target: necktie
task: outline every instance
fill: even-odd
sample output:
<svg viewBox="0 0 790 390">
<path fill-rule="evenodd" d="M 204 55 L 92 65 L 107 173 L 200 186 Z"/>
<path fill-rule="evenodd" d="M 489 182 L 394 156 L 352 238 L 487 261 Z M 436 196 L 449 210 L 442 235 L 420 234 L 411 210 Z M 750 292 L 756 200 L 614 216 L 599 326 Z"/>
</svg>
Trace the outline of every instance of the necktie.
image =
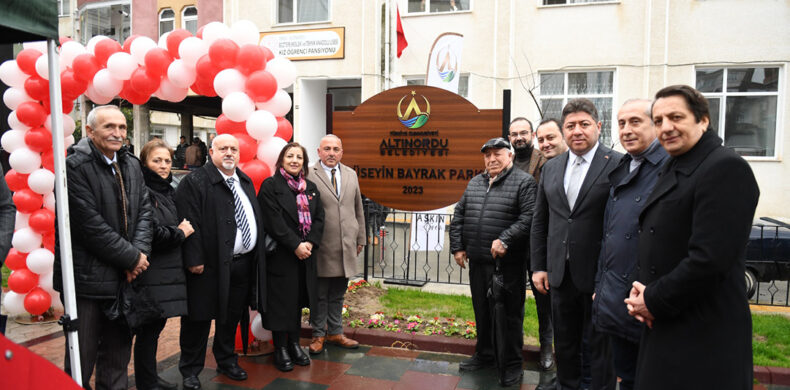
<svg viewBox="0 0 790 390">
<path fill-rule="evenodd" d="M 121 171 L 119 164 L 116 162 L 112 162 L 111 164 L 115 172 L 115 177 L 120 187 L 121 200 L 123 224 L 123 233 L 125 237 L 128 237 L 128 226 L 127 203 L 127 196 L 126 198 L 125 188 Z"/>
<path fill-rule="evenodd" d="M 242 232 L 242 243 L 245 249 L 250 249 L 251 237 L 248 221 L 242 203 L 234 185 L 234 178 L 231 177 L 226 180 L 228 186 L 233 194 L 235 207 L 235 217 L 237 228 Z"/>
<path fill-rule="evenodd" d="M 336 196 L 339 196 L 338 191 L 337 183 L 335 174 L 336 170 L 337 169 L 333 168 L 330 170 L 331 174 L 331 183 Z"/>
<path fill-rule="evenodd" d="M 566 195 L 567 197 L 570 208 L 572 211 L 577 198 L 581 185 L 582 173 L 582 165 L 584 162 L 584 158 L 577 155 L 571 170 L 571 174 Z"/>
</svg>

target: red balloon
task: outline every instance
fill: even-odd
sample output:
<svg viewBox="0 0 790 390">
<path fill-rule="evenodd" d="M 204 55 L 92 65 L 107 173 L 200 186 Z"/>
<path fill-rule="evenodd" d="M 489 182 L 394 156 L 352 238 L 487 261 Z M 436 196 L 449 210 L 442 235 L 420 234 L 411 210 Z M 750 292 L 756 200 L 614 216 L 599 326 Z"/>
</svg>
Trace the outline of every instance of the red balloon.
<svg viewBox="0 0 790 390">
<path fill-rule="evenodd" d="M 146 71 L 152 78 L 161 77 L 167 73 L 168 67 L 173 60 L 170 54 L 166 50 L 157 47 L 150 50 L 146 53 L 144 61 L 145 63 Z"/>
<path fill-rule="evenodd" d="M 222 38 L 224 39 L 219 39 L 213 42 L 209 48 L 208 55 L 215 66 L 221 70 L 234 67 L 236 63 L 236 59 L 239 48 L 237 44 L 230 39 Z"/>
<path fill-rule="evenodd" d="M 54 253 L 55 249 L 55 241 L 54 220 L 53 222 L 53 227 L 51 231 L 47 233 L 42 236 L 42 243 L 45 249 L 46 249 Z"/>
<path fill-rule="evenodd" d="M 24 85 L 25 92 L 32 98 L 39 101 L 45 101 L 49 99 L 49 85 L 48 81 L 42 78 L 37 75 L 33 75 L 25 80 Z"/>
<path fill-rule="evenodd" d="M 112 39 L 102 39 L 95 44 L 94 50 L 94 54 L 96 58 L 101 64 L 106 65 L 108 59 L 113 53 L 119 52 L 123 50 L 121 45 L 116 41 Z"/>
<path fill-rule="evenodd" d="M 244 74 L 246 75 L 265 68 L 266 60 L 264 53 L 260 46 L 252 44 L 245 44 L 239 48 L 236 61 L 238 65 L 238 69 Z"/>
<path fill-rule="evenodd" d="M 241 168 L 244 173 L 252 180 L 257 193 L 260 189 L 261 183 L 267 178 L 271 176 L 270 168 L 263 162 L 257 159 L 253 159 L 243 164 Z"/>
<path fill-rule="evenodd" d="M 132 41 L 141 35 L 136 34 L 130 36 L 125 40 L 123 45 L 122 48 L 123 51 L 130 54 L 130 48 Z"/>
<path fill-rule="evenodd" d="M 46 151 L 41 154 L 42 167 L 51 171 L 54 172 L 54 154 L 52 149 Z"/>
<path fill-rule="evenodd" d="M 198 77 L 202 77 L 208 79 L 213 83 L 213 79 L 221 69 L 220 69 L 213 64 L 208 54 L 207 54 L 200 57 L 196 63 L 196 72 Z"/>
<path fill-rule="evenodd" d="M 248 78 L 245 84 L 247 94 L 256 102 L 264 102 L 270 100 L 277 91 L 277 81 L 270 73 L 264 70 L 260 70 L 251 74 Z"/>
<path fill-rule="evenodd" d="M 59 44 L 62 45 L 67 42 L 72 41 L 72 39 L 64 36 L 65 37 L 59 37 Z"/>
<path fill-rule="evenodd" d="M 75 57 L 72 63 L 72 70 L 73 68 L 75 78 L 84 82 L 90 82 L 101 67 L 101 65 L 94 55 L 86 52 Z"/>
<path fill-rule="evenodd" d="M 48 292 L 39 287 L 36 287 L 27 294 L 24 299 L 24 307 L 27 312 L 33 315 L 40 315 L 47 311 L 50 308 L 52 299 Z"/>
<path fill-rule="evenodd" d="M 216 92 L 213 86 L 213 82 L 209 79 L 198 77 L 195 82 L 190 88 L 197 94 L 203 96 L 212 97 L 217 96 Z"/>
<path fill-rule="evenodd" d="M 27 253 L 23 253 L 14 248 L 11 248 L 5 260 L 5 264 L 10 270 L 14 271 L 26 268 L 26 261 Z"/>
<path fill-rule="evenodd" d="M 61 73 L 61 84 L 62 94 L 64 98 L 68 97 L 73 100 L 80 96 L 86 91 L 88 84 L 86 81 L 81 80 L 77 79 L 72 69 L 68 69 Z"/>
<path fill-rule="evenodd" d="M 74 107 L 74 99 L 70 99 L 69 97 L 63 97 L 62 104 L 62 113 L 67 114 L 71 113 Z"/>
<path fill-rule="evenodd" d="M 176 58 L 180 58 L 178 49 L 180 44 L 184 39 L 188 37 L 192 37 L 192 33 L 187 30 L 183 29 L 175 29 L 170 32 L 166 40 L 167 48 L 172 57 Z"/>
<path fill-rule="evenodd" d="M 44 122 L 48 113 L 42 105 L 37 102 L 27 101 L 19 104 L 16 111 L 17 117 L 22 123 L 33 128 L 41 126 Z"/>
<path fill-rule="evenodd" d="M 38 51 L 33 49 L 25 49 L 20 51 L 16 58 L 17 66 L 25 73 L 32 76 L 36 76 L 37 74 L 35 67 L 36 60 L 43 54 Z"/>
<path fill-rule="evenodd" d="M 246 132 L 246 122 L 235 122 L 229 119 L 224 114 L 220 114 L 215 123 L 215 128 L 219 134 L 227 134 L 240 133 Z"/>
<path fill-rule="evenodd" d="M 131 85 L 130 79 L 123 82 L 123 88 L 119 96 L 120 96 L 131 103 L 135 105 L 140 105 L 145 104 L 148 100 L 151 94 L 142 94 L 136 91 Z"/>
<path fill-rule="evenodd" d="M 251 160 L 256 156 L 257 152 L 257 141 L 246 133 L 239 133 L 231 134 L 239 141 L 240 163 L 245 163 Z"/>
<path fill-rule="evenodd" d="M 202 39 L 202 34 L 204 27 L 205 26 L 201 26 L 196 32 L 195 36 Z"/>
<path fill-rule="evenodd" d="M 41 153 L 52 148 L 52 136 L 51 132 L 42 126 L 37 128 L 31 129 L 27 131 L 24 137 L 25 142 L 30 150 Z"/>
<path fill-rule="evenodd" d="M 149 96 L 155 92 L 159 88 L 160 82 L 160 78 L 152 75 L 149 73 L 146 67 L 139 67 L 133 72 L 129 81 L 132 89 L 133 89 L 139 94 Z"/>
<path fill-rule="evenodd" d="M 37 233 L 43 235 L 54 231 L 55 227 L 55 213 L 47 208 L 42 208 L 32 212 L 28 220 L 28 224 L 31 229 Z"/>
<path fill-rule="evenodd" d="M 277 117 L 277 132 L 273 135 L 287 141 L 291 140 L 293 133 L 293 128 L 291 123 L 286 118 L 282 117 Z"/>
<path fill-rule="evenodd" d="M 27 184 L 29 174 L 22 174 L 18 172 L 13 169 L 9 169 L 9 170 L 5 175 L 5 180 L 11 192 L 16 192 L 28 188 L 28 182 Z"/>
<path fill-rule="evenodd" d="M 26 268 L 22 268 L 16 270 L 9 275 L 8 280 L 8 287 L 13 291 L 20 294 L 26 294 L 36 287 L 38 283 L 39 276 Z"/>
<path fill-rule="evenodd" d="M 43 204 L 43 196 L 34 192 L 29 189 L 24 189 L 14 193 L 12 198 L 14 203 L 16 206 L 18 211 L 24 213 L 31 213 L 41 208 Z"/>
<path fill-rule="evenodd" d="M 273 59 L 274 57 L 274 53 L 268 48 L 264 46 L 260 46 L 264 54 L 264 55 L 266 62 L 267 62 Z"/>
</svg>

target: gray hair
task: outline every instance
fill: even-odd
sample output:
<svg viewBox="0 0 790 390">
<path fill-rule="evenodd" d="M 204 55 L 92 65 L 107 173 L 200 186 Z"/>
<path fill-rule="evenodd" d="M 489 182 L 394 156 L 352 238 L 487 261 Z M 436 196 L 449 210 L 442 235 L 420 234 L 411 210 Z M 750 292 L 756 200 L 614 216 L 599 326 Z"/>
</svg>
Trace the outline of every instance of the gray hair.
<svg viewBox="0 0 790 390">
<path fill-rule="evenodd" d="M 227 139 L 228 140 L 234 140 L 238 143 L 238 139 L 232 135 L 230 134 L 219 134 L 214 138 L 213 142 L 217 142 L 220 141 L 220 142 Z"/>
<path fill-rule="evenodd" d="M 325 139 L 332 138 L 337 139 L 341 144 L 342 146 L 342 140 L 337 136 L 333 134 L 327 134 L 321 138 L 319 142 L 319 143 Z"/>
<path fill-rule="evenodd" d="M 112 109 L 122 113 L 119 107 L 114 105 L 100 105 L 102 106 L 97 106 L 92 109 L 88 114 L 86 119 L 87 125 L 91 127 L 91 129 L 95 129 L 96 127 L 97 116 L 99 111 L 107 110 Z"/>
<path fill-rule="evenodd" d="M 649 119 L 652 124 L 652 105 L 653 101 L 649 99 L 639 98 L 630 98 L 632 99 L 628 99 L 622 104 L 621 108 L 631 103 L 641 102 L 646 104 L 646 108 L 644 112 L 645 114 Z"/>
</svg>

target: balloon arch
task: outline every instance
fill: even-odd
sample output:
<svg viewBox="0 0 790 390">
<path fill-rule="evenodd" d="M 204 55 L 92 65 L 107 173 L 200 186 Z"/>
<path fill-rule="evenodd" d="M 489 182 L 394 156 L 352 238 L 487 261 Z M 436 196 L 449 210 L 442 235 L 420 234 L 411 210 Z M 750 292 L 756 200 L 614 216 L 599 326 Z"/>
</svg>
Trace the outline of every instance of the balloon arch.
<svg viewBox="0 0 790 390">
<path fill-rule="evenodd" d="M 238 21 L 231 28 L 217 21 L 204 25 L 194 37 L 188 30 L 178 29 L 161 36 L 158 43 L 145 36 L 132 35 L 123 44 L 104 36 L 92 37 L 86 46 L 72 40 L 62 39 L 59 55 L 63 110 L 62 114 L 66 148 L 74 143 L 75 122 L 69 115 L 77 98 L 83 94 L 95 104 L 107 104 L 117 96 L 136 105 L 145 104 L 152 96 L 172 102 L 181 102 L 191 90 L 198 95 L 222 97 L 222 114 L 216 119 L 217 133 L 234 135 L 240 143 L 240 168 L 253 179 L 257 189 L 270 174 L 279 152 L 292 136 L 294 128 L 283 116 L 289 112 L 292 102 L 286 90 L 296 78 L 295 66 L 286 58 L 276 56 L 267 47 L 259 45 L 259 30 L 251 21 Z M 3 148 L 10 153 L 9 161 L 11 168 L 5 176 L 17 210 L 12 246 L 5 263 L 12 272 L 8 279 L 9 292 L 3 295 L 3 305 L 11 316 L 26 312 L 39 316 L 51 307 L 62 308 L 59 295 L 52 286 L 55 239 L 55 222 L 54 169 L 49 97 L 48 64 L 45 42 L 24 43 L 16 59 L 0 64 L 0 80 L 9 86 L 2 100 L 12 111 L 8 118 L 9 127 L 0 140 Z"/>
</svg>

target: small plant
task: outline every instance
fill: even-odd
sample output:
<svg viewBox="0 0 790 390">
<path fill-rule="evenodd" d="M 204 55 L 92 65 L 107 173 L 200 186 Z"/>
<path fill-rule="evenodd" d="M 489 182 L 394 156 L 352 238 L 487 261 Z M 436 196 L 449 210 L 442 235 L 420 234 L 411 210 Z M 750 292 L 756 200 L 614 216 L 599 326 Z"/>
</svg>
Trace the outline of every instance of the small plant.
<svg viewBox="0 0 790 390">
<path fill-rule="evenodd" d="M 363 279 L 359 280 L 355 282 L 353 281 L 349 281 L 347 291 L 351 293 L 356 293 L 358 289 L 362 288 L 363 287 L 369 287 L 370 285 L 368 282 Z"/>
<path fill-rule="evenodd" d="M 342 312 L 341 314 L 343 318 L 349 318 L 350 316 L 349 306 L 344 304 L 342 308 Z"/>
</svg>

